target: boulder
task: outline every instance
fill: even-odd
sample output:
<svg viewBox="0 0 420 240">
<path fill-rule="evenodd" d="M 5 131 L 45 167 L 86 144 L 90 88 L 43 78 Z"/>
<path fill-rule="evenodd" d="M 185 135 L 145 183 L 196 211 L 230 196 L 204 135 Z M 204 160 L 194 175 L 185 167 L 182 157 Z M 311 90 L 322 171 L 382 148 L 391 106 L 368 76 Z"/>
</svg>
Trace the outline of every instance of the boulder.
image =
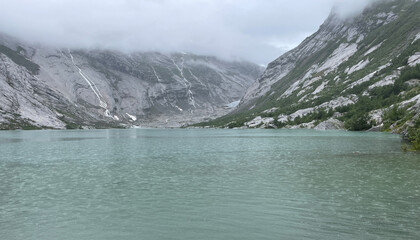
<svg viewBox="0 0 420 240">
<path fill-rule="evenodd" d="M 331 118 L 317 125 L 314 129 L 319 130 L 342 130 L 346 128 L 344 128 L 344 124 L 343 122 L 336 119 Z"/>
</svg>

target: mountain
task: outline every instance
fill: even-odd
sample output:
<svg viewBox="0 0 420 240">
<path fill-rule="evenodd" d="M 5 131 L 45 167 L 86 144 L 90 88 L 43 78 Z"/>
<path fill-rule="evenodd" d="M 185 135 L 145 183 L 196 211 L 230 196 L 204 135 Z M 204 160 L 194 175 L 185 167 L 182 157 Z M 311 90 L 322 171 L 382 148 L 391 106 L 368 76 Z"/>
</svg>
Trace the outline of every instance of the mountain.
<svg viewBox="0 0 420 240">
<path fill-rule="evenodd" d="M 183 53 L 164 54 L 155 52 L 141 52 L 129 54 L 113 51 L 73 49 L 62 49 L 32 44 L 1 34 L 0 39 L 0 129 L 33 128 L 127 127 L 132 125 L 174 127 L 218 117 L 228 112 L 241 98 L 247 89 L 263 71 L 260 66 L 247 62 L 228 62 L 212 57 Z"/>
<path fill-rule="evenodd" d="M 403 126 L 412 126 L 419 117 L 420 103 L 420 2 L 413 0 L 395 0 L 393 1 L 378 1 L 365 9 L 360 15 L 345 19 L 339 16 L 334 9 L 316 33 L 307 38 L 297 47 L 270 63 L 264 73 L 249 89 L 234 112 L 216 120 L 201 125 L 225 127 L 259 127 L 322 128 L 346 128 L 352 130 L 363 130 L 372 128 L 386 130 L 402 129 Z"/>
</svg>

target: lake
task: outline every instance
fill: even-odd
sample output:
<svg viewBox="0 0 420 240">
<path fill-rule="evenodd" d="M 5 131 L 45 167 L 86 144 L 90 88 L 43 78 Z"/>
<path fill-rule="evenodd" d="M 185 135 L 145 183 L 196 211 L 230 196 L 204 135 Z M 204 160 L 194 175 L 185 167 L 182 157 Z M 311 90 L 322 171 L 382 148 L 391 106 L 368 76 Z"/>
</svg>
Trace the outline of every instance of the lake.
<svg viewBox="0 0 420 240">
<path fill-rule="evenodd" d="M 420 155 L 416 153 L 403 153 L 400 136 L 383 133 L 361 133 L 341 131 L 289 130 L 160 129 L 54 131 L 0 131 L 0 238 L 6 240 L 33 240 L 176 239 L 358 239 L 420 239 Z"/>
</svg>

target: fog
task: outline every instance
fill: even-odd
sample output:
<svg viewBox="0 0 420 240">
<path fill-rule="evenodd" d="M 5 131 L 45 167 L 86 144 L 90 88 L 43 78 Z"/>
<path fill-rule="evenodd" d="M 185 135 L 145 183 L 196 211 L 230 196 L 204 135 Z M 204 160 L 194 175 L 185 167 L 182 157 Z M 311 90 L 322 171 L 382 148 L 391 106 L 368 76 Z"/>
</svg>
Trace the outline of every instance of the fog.
<svg viewBox="0 0 420 240">
<path fill-rule="evenodd" d="M 113 49 L 126 52 L 139 51 L 155 51 L 170 52 L 179 51 L 210 55 L 231 59 L 243 59 L 262 64 L 266 64 L 297 45 L 306 37 L 317 30 L 327 17 L 334 6 L 341 17 L 348 17 L 358 13 L 371 1 L 367 0 L 301 0 L 297 1 L 285 0 L 89 0 L 0 0 L 2 12 L 0 16 L 0 32 L 28 41 L 51 45 L 55 47 Z"/>
</svg>

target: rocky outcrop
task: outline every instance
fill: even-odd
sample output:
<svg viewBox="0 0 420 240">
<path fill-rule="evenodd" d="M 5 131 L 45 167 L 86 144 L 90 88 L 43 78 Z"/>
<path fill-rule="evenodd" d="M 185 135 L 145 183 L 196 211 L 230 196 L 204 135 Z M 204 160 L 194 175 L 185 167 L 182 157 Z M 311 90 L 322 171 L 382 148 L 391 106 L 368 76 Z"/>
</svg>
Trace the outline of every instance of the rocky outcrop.
<svg viewBox="0 0 420 240">
<path fill-rule="evenodd" d="M 420 26 L 418 22 L 420 15 L 420 2 L 412 0 L 389 0 L 385 1 L 376 1 L 365 9 L 361 14 L 352 18 L 342 18 L 333 10 L 317 32 L 306 39 L 297 47 L 270 63 L 264 73 L 249 89 L 241 101 L 237 110 L 221 120 L 207 123 L 211 126 L 224 125 L 224 121 L 250 127 L 255 125 L 250 123 L 257 115 L 263 118 L 274 118 L 271 124 L 281 127 L 297 127 L 312 128 L 315 122 L 323 122 L 318 128 L 344 128 L 338 121 L 344 121 L 349 129 L 360 130 L 386 122 L 385 127 L 390 125 L 389 121 L 398 121 L 398 126 L 404 125 L 400 121 L 408 121 L 420 111 L 420 87 L 417 80 L 420 75 L 419 59 L 420 39 Z M 386 114 L 390 106 L 396 106 L 405 114 Z"/>
<path fill-rule="evenodd" d="M 344 124 L 344 123 L 336 119 L 331 118 L 317 125 L 314 129 L 317 130 L 341 130 L 345 129 Z"/>
<path fill-rule="evenodd" d="M 252 120 L 252 121 L 245 123 L 245 125 L 251 128 L 257 128 L 255 127 L 266 128 L 276 128 L 276 126 L 274 124 L 273 126 L 274 118 L 263 118 L 260 116 L 257 117 Z"/>
</svg>

